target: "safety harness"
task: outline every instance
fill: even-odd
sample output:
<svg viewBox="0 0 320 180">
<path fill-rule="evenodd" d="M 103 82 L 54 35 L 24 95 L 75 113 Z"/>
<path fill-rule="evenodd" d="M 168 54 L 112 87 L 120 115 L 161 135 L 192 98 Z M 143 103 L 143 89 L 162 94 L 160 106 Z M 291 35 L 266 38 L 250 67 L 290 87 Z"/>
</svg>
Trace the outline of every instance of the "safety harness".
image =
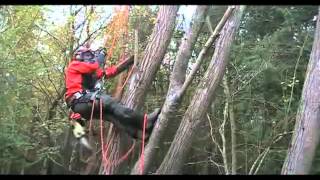
<svg viewBox="0 0 320 180">
<path fill-rule="evenodd" d="M 109 153 L 111 143 L 114 137 L 112 136 L 109 140 L 105 146 L 103 127 L 104 127 L 103 122 L 103 107 L 102 100 L 100 96 L 103 90 L 104 90 L 102 85 L 104 81 L 104 76 L 102 80 L 98 80 L 96 84 L 94 92 L 86 92 L 82 93 L 78 92 L 73 95 L 73 99 L 71 99 L 71 103 L 78 100 L 86 94 L 84 93 L 91 93 L 90 102 L 92 102 L 92 106 L 90 118 L 89 123 L 89 131 L 93 130 L 92 129 L 92 124 L 93 116 L 95 105 L 97 100 L 99 100 L 100 111 L 100 127 L 102 155 L 102 159 L 105 165 L 105 167 L 116 166 L 122 162 L 127 159 L 131 152 L 133 152 L 135 146 L 135 142 L 134 140 L 131 146 L 126 153 L 116 160 L 110 161 L 107 157 L 107 153 Z M 84 121 L 79 113 L 72 112 L 71 107 L 69 112 L 71 112 L 70 116 L 71 124 L 73 127 L 73 133 L 76 138 L 79 139 L 80 143 L 90 150 L 94 149 L 89 143 L 85 135 L 86 135 L 84 125 L 85 127 Z M 141 154 L 140 161 L 140 171 L 143 175 L 144 163 L 144 156 L 145 136 L 147 124 L 147 114 L 145 114 L 144 117 L 142 132 Z M 123 89 L 128 79 L 127 78 L 124 85 L 122 87 Z M 133 73 L 131 70 L 129 74 Z"/>
</svg>

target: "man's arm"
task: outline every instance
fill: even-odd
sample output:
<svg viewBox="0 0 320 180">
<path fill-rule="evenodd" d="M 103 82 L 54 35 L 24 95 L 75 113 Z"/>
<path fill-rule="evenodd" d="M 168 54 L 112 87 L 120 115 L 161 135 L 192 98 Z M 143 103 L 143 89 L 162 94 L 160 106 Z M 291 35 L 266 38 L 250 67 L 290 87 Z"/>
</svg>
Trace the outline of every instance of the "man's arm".
<svg viewBox="0 0 320 180">
<path fill-rule="evenodd" d="M 86 73 L 91 73 L 99 69 L 99 64 L 96 62 L 92 63 L 76 61 L 73 61 L 69 68 L 71 69 L 69 70 L 77 71 L 77 72 L 85 74 Z"/>
</svg>

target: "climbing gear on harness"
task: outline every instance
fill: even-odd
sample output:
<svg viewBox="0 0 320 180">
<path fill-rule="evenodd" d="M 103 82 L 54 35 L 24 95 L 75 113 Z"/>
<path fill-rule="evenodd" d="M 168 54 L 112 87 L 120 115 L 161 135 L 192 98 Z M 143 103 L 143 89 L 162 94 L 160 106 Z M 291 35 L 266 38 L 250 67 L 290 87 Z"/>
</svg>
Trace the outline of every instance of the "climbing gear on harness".
<svg viewBox="0 0 320 180">
<path fill-rule="evenodd" d="M 89 143 L 87 139 L 88 138 L 86 138 L 83 136 L 82 136 L 79 141 L 81 141 L 79 142 L 87 148 L 87 149 L 92 150 L 93 149 L 91 145 Z"/>
<path fill-rule="evenodd" d="M 72 105 L 74 102 L 74 100 L 78 100 L 79 99 L 83 96 L 84 96 L 84 94 L 79 92 L 74 93 L 71 97 L 70 97 L 65 100 L 67 104 L 68 107 L 72 107 Z"/>
<path fill-rule="evenodd" d="M 142 133 L 143 131 L 142 138 L 141 152 L 140 165 L 140 174 L 143 174 L 144 166 L 144 145 L 145 135 L 147 123 L 148 119 L 147 120 L 147 116 L 145 113 L 144 118 L 143 129 Z"/>
<path fill-rule="evenodd" d="M 85 123 L 82 119 L 80 114 L 78 113 L 74 113 L 72 112 L 70 116 L 70 122 L 72 126 L 73 132 L 74 137 L 78 139 L 80 143 L 81 144 L 85 147 L 90 150 L 92 150 L 92 148 L 87 139 L 85 136 L 85 130 L 84 125 L 85 127 Z"/>
<path fill-rule="evenodd" d="M 73 121 L 73 133 L 76 138 L 80 138 L 85 135 L 85 131 L 83 127 L 79 122 L 75 121 Z"/>
</svg>

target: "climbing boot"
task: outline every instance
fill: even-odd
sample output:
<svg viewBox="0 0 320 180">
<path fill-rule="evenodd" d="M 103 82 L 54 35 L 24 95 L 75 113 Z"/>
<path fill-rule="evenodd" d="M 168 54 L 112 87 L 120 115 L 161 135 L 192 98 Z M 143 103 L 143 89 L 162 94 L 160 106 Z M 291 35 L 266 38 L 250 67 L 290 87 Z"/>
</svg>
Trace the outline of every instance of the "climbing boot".
<svg viewBox="0 0 320 180">
<path fill-rule="evenodd" d="M 148 134 L 152 134 L 151 133 L 156 122 L 161 111 L 161 109 L 160 108 L 156 108 L 153 112 L 147 115 L 147 121 L 148 119 L 147 124 L 146 131 Z"/>
</svg>

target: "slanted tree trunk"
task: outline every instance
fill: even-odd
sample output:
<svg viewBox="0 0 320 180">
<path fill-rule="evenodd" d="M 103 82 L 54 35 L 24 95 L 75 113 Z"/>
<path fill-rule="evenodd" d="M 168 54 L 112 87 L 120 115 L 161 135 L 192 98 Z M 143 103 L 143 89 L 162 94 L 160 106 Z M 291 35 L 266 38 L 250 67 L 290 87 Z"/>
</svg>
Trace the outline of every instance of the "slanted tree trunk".
<svg viewBox="0 0 320 180">
<path fill-rule="evenodd" d="M 145 100 L 145 95 L 153 80 L 164 56 L 172 36 L 175 25 L 175 21 L 179 6 L 160 6 L 157 18 L 157 22 L 154 29 L 149 42 L 144 53 L 144 57 L 139 63 L 136 71 L 132 74 L 131 79 L 128 83 L 129 83 L 129 87 L 124 93 L 121 102 L 125 105 L 130 108 L 137 109 L 141 109 Z M 128 142 L 122 142 L 128 148 L 132 145 Z M 120 134 L 119 138 L 128 139 L 128 137 L 124 137 L 124 134 Z"/>
<path fill-rule="evenodd" d="M 155 76 L 156 73 L 160 66 L 162 59 L 163 59 L 171 38 L 174 29 L 177 12 L 179 8 L 178 6 L 160 6 L 159 12 L 157 18 L 156 24 L 155 26 L 149 42 L 144 53 L 144 57 L 139 63 L 138 69 L 133 76 L 134 81 L 131 81 L 130 88 L 123 94 L 122 102 L 127 106 L 134 109 L 138 109 L 141 108 L 145 100 L 145 95 L 147 90 Z"/>
<path fill-rule="evenodd" d="M 308 66 L 300 104 L 297 114 L 295 128 L 291 144 L 290 144 L 287 156 L 283 166 L 281 174 L 308 174 L 310 171 L 315 153 L 316 148 L 319 141 L 320 129 L 320 71 L 320 7 L 319 12 L 317 19 L 315 34 L 312 50 Z"/>
<path fill-rule="evenodd" d="M 158 174 L 176 174 L 181 172 L 182 167 L 192 143 L 192 140 L 198 130 L 200 123 L 205 120 L 205 115 L 214 98 L 215 92 L 222 78 L 228 61 L 228 57 L 232 41 L 240 24 L 240 22 L 245 6 L 236 6 L 233 11 L 233 15 L 227 21 L 223 27 L 220 35 L 216 43 L 216 48 L 212 58 L 212 60 L 203 78 L 200 82 L 191 102 L 182 120 L 180 127 L 179 127 L 172 143 L 167 154 L 164 159 L 156 173 Z"/>
<path fill-rule="evenodd" d="M 159 120 L 158 124 L 154 130 L 147 146 L 146 145 L 144 163 L 145 165 L 143 174 L 147 172 L 151 165 L 151 163 L 154 159 L 155 152 L 156 148 L 160 144 L 161 140 L 160 140 L 164 133 L 163 133 L 166 128 L 168 124 L 169 117 L 169 113 L 176 112 L 177 101 L 181 96 L 177 97 L 177 94 L 181 88 L 184 82 L 186 73 L 187 65 L 191 56 L 192 51 L 197 40 L 200 30 L 201 30 L 208 6 L 198 6 L 196 10 L 189 30 L 184 36 L 178 52 L 172 75 L 166 100 L 163 107 Z M 137 161 L 134 167 L 131 172 L 132 174 L 136 174 L 140 173 L 139 168 L 139 161 Z"/>
</svg>

